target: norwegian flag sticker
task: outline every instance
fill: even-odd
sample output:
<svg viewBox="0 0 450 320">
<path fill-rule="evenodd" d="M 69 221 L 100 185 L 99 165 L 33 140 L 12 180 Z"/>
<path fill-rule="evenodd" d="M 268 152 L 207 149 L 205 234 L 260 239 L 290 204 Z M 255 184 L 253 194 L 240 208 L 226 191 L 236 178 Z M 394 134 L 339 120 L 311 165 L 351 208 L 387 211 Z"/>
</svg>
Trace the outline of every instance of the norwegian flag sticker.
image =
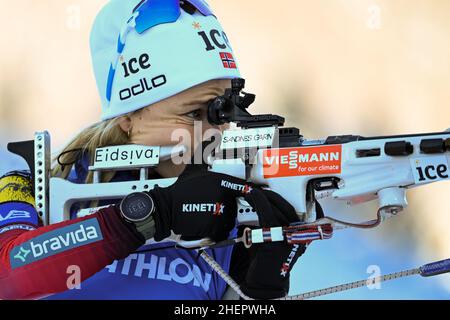
<svg viewBox="0 0 450 320">
<path fill-rule="evenodd" d="M 236 69 L 237 67 L 234 58 L 232 54 L 227 52 L 220 52 L 220 55 L 224 68 Z"/>
</svg>

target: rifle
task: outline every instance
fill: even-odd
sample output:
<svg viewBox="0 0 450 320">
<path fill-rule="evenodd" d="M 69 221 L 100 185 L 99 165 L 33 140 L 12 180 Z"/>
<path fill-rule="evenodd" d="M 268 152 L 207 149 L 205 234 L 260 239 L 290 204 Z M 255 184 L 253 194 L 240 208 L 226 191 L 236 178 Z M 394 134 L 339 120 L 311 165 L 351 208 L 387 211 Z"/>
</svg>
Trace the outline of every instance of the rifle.
<svg viewBox="0 0 450 320">
<path fill-rule="evenodd" d="M 258 229 L 258 215 L 249 204 L 242 199 L 238 199 L 237 225 L 254 226 L 245 230 L 243 236 L 220 243 L 214 243 L 209 239 L 194 241 L 181 241 L 180 236 L 172 237 L 169 241 L 177 240 L 179 247 L 199 249 L 202 255 L 222 277 L 226 277 L 202 249 L 242 242 L 248 247 L 255 243 L 286 240 L 290 243 L 309 243 L 314 240 L 331 238 L 333 231 L 350 227 L 363 228 L 374 228 L 383 221 L 396 215 L 407 206 L 406 193 L 408 189 L 443 180 L 450 180 L 450 131 L 428 133 L 367 137 L 356 135 L 330 136 L 324 139 L 308 140 L 301 135 L 298 128 L 284 128 L 284 117 L 271 114 L 251 115 L 246 109 L 255 101 L 255 95 L 243 92 L 246 80 L 237 78 L 232 80 L 232 87 L 225 90 L 225 94 L 211 101 L 208 107 L 208 121 L 213 124 L 236 123 L 237 129 L 224 130 L 220 143 L 208 159 L 210 170 L 238 177 L 259 185 L 263 185 L 279 194 L 295 208 L 301 222 L 295 225 Z M 156 185 L 165 187 L 174 183 L 177 178 L 161 179 L 148 179 L 148 171 L 163 161 L 186 151 L 183 146 L 167 147 L 128 145 L 100 148 L 96 150 L 94 164 L 89 167 L 94 177 L 92 184 L 76 184 L 57 177 L 50 177 L 50 134 L 45 131 L 36 133 L 34 140 L 12 143 L 8 144 L 8 150 L 25 158 L 33 175 L 33 185 L 38 213 L 46 225 L 70 219 L 70 208 L 73 203 L 86 200 L 119 199 L 133 192 L 150 190 Z M 378 199 L 378 208 L 376 218 L 369 221 L 349 222 L 327 215 L 323 207 L 336 209 L 366 202 Z M 134 181 L 101 183 L 101 173 L 105 170 L 131 170 L 140 170 L 139 180 Z M 81 209 L 77 216 L 93 213 L 97 208 Z M 450 271 L 448 260 L 438 266 L 443 266 L 440 273 Z M 228 283 L 238 291 L 238 286 L 229 279 Z M 117 155 L 127 155 L 124 160 Z M 132 158 L 132 154 L 144 156 Z"/>
</svg>

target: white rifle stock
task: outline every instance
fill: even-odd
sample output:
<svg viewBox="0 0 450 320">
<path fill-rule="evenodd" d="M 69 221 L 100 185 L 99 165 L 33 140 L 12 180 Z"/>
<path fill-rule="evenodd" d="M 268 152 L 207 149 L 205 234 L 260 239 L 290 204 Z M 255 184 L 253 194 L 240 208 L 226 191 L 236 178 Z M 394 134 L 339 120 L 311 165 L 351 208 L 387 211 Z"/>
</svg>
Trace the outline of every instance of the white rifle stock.
<svg viewBox="0 0 450 320">
<path fill-rule="evenodd" d="M 276 192 L 292 204 L 303 222 L 314 222 L 318 217 L 318 203 L 328 208 L 335 214 L 343 207 L 342 203 L 352 205 L 378 199 L 378 207 L 388 209 L 387 213 L 394 214 L 407 207 L 406 190 L 422 185 L 442 180 L 450 180 L 450 132 L 430 133 L 367 138 L 358 136 L 336 136 L 321 140 L 305 140 L 299 137 L 296 146 L 291 143 L 289 147 L 268 147 L 256 148 L 252 144 L 253 154 L 250 158 L 243 148 L 239 148 L 240 152 L 233 152 L 233 157 L 227 159 L 215 156 L 209 158 L 210 170 L 238 177 L 257 184 L 264 185 Z M 120 199 L 132 192 L 150 190 L 156 186 L 166 187 L 174 183 L 177 178 L 161 179 L 148 179 L 148 169 L 156 167 L 158 163 L 184 151 L 183 147 L 148 147 L 136 145 L 115 146 L 110 148 L 132 150 L 153 149 L 156 156 L 146 162 L 120 163 L 113 161 L 107 161 L 89 166 L 94 173 L 93 183 L 79 184 L 57 177 L 50 177 L 50 135 L 45 131 L 36 133 L 34 140 L 28 141 L 28 148 L 33 147 L 34 162 L 31 168 L 33 172 L 36 203 L 36 207 L 45 224 L 52 224 L 70 219 L 70 207 L 77 202 L 108 199 Z M 340 169 L 333 173 L 296 173 L 291 170 L 286 173 L 289 164 L 297 169 L 315 162 L 308 157 L 318 156 L 316 163 L 326 163 L 331 154 L 325 152 L 321 156 L 319 151 L 323 148 L 327 150 L 330 146 L 341 150 L 336 153 Z M 100 177 L 103 170 L 131 170 L 140 170 L 139 180 L 102 183 Z M 238 202 L 238 223 L 245 225 L 258 225 L 257 213 L 241 198 Z M 234 135 L 245 137 L 248 133 L 246 129 L 232 130 Z M 276 135 L 280 139 L 279 144 L 283 145 L 283 129 L 275 128 Z M 94 210 L 81 211 L 81 216 Z M 276 170 L 269 175 L 268 170 Z"/>
<path fill-rule="evenodd" d="M 254 183 L 266 186 L 276 192 L 293 205 L 302 221 L 313 222 L 317 219 L 317 207 L 315 200 L 335 212 L 344 206 L 341 204 L 352 205 L 378 199 L 378 207 L 388 209 L 388 213 L 395 214 L 407 206 L 406 191 L 412 188 L 437 181 L 450 179 L 450 132 L 445 132 L 367 138 L 356 136 L 330 137 L 320 142 L 303 140 L 296 146 L 281 148 L 261 148 L 255 151 L 252 163 L 246 163 L 246 153 L 241 151 L 241 156 L 228 159 L 209 159 L 213 171 L 234 175 Z M 307 174 L 301 172 L 300 168 L 307 169 L 330 163 L 331 153 L 327 151 L 331 147 L 336 150 L 335 154 L 339 168 L 333 173 L 322 173 L 318 172 Z M 257 214 L 253 210 L 239 211 L 240 221 L 254 224 L 257 220 Z M 242 129 L 240 136 L 246 137 L 246 130 Z"/>
</svg>

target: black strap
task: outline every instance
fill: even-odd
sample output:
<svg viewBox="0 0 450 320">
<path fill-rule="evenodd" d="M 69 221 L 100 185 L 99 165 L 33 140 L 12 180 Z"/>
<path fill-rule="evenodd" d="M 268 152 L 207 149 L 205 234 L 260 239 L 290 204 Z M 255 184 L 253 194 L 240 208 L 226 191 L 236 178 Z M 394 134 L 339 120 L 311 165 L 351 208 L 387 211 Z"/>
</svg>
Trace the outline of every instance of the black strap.
<svg viewBox="0 0 450 320">
<path fill-rule="evenodd" d="M 58 155 L 57 160 L 58 164 L 61 165 L 61 168 L 63 172 L 66 165 L 71 165 L 75 163 L 79 160 L 82 153 L 81 151 L 84 149 L 80 148 L 75 148 L 77 149 L 73 149 L 67 150 Z M 74 161 L 66 163 L 62 163 L 60 160 L 60 157 L 65 154 L 69 153 L 71 152 L 78 152 L 77 156 Z"/>
</svg>

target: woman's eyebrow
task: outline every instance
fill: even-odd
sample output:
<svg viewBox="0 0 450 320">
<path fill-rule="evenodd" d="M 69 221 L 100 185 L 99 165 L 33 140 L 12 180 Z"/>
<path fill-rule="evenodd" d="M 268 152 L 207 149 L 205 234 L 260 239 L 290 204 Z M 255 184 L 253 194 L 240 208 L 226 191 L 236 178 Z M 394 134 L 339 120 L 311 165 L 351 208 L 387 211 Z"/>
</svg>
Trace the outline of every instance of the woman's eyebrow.
<svg viewBox="0 0 450 320">
<path fill-rule="evenodd" d="M 176 105 L 176 112 L 180 114 L 185 114 L 200 108 L 206 105 L 207 101 L 193 100 L 189 101 L 187 101 L 180 104 Z"/>
<path fill-rule="evenodd" d="M 199 106 L 205 104 L 212 99 L 203 98 L 201 99 L 192 99 L 183 103 L 186 106 Z"/>
<path fill-rule="evenodd" d="M 186 110 L 191 111 L 196 109 L 205 105 L 211 100 L 223 94 L 224 90 L 224 89 L 215 88 L 211 88 L 205 92 L 201 93 L 199 93 L 193 97 L 191 97 L 178 106 L 180 110 L 186 112 Z"/>
<path fill-rule="evenodd" d="M 203 105 L 207 103 L 211 100 L 215 98 L 220 95 L 221 95 L 221 93 L 217 91 L 215 92 L 212 91 L 207 94 L 202 95 L 202 97 L 198 97 L 192 98 L 187 101 L 184 103 L 183 104 L 187 106 L 198 106 Z"/>
</svg>

